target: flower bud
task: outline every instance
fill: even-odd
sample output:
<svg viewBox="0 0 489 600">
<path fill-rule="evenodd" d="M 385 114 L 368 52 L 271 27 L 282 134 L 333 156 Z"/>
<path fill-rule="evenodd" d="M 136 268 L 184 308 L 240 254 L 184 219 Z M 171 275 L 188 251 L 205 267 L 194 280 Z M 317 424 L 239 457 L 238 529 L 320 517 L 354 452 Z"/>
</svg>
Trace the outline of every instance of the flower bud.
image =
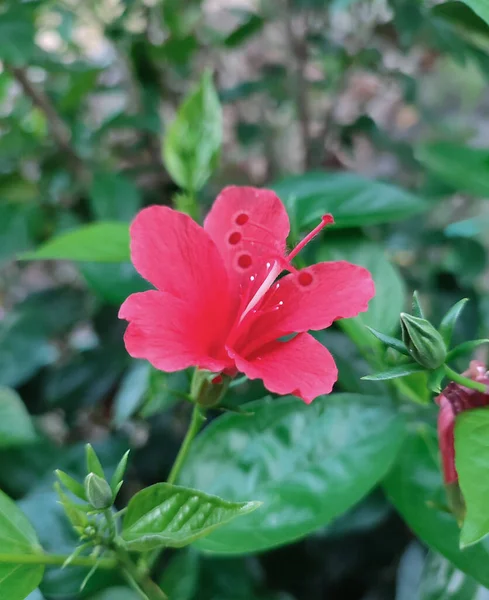
<svg viewBox="0 0 489 600">
<path fill-rule="evenodd" d="M 100 510 L 109 508 L 113 503 L 113 498 L 112 491 L 108 483 L 104 479 L 93 473 L 89 473 L 85 479 L 84 484 L 87 499 L 93 508 Z"/>
<path fill-rule="evenodd" d="M 438 331 L 425 319 L 413 316 L 402 312 L 400 316 L 402 336 L 403 341 L 414 360 L 428 369 L 435 369 L 441 366 L 445 362 L 447 351 L 445 344 L 442 337 Z"/>
</svg>

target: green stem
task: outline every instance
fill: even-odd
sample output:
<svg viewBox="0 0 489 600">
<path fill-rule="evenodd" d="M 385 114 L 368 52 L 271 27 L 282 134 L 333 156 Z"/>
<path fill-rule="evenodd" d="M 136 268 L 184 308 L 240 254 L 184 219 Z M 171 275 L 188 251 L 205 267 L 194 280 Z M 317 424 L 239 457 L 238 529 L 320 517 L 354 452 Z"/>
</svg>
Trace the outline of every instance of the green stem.
<svg viewBox="0 0 489 600">
<path fill-rule="evenodd" d="M 168 483 L 174 484 L 189 452 L 192 442 L 195 437 L 200 430 L 205 420 L 205 418 L 202 413 L 202 409 L 196 404 L 194 404 L 191 420 L 189 427 L 183 442 L 168 478 Z"/>
<path fill-rule="evenodd" d="M 114 540 L 117 534 L 117 527 L 113 512 L 111 508 L 109 508 L 104 511 L 104 515 L 108 526 L 109 535 L 110 537 L 110 541 Z"/>
<path fill-rule="evenodd" d="M 128 552 L 122 548 L 116 546 L 115 550 L 119 565 L 121 568 L 126 578 L 140 593 L 145 600 L 168 600 L 166 595 L 156 583 L 152 580 L 147 571 L 140 571 L 131 558 Z"/>
<path fill-rule="evenodd" d="M 0 554 L 0 564 L 34 564 L 50 566 L 62 566 L 70 556 L 67 555 L 61 555 L 37 553 L 29 554 L 5 554 Z M 70 562 L 70 566 L 93 567 L 96 563 L 98 568 L 109 570 L 117 568 L 117 560 L 110 558 L 102 558 L 78 556 L 73 558 Z"/>
<path fill-rule="evenodd" d="M 484 393 L 488 393 L 488 386 L 482 383 L 473 380 L 463 376 L 459 374 L 455 371 L 446 365 L 444 367 L 445 373 L 448 379 L 465 387 Z"/>
</svg>

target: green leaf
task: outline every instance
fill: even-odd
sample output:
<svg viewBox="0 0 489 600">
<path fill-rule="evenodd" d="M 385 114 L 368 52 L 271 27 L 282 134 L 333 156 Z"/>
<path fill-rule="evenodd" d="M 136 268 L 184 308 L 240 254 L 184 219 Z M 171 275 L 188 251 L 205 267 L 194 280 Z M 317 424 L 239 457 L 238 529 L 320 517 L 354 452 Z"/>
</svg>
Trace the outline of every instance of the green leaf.
<svg viewBox="0 0 489 600">
<path fill-rule="evenodd" d="M 87 498 L 86 499 L 85 489 L 83 485 L 79 482 L 67 474 L 62 471 L 58 469 L 55 472 L 60 482 L 72 493 L 77 497 L 86 502 Z"/>
<path fill-rule="evenodd" d="M 489 24 L 489 3 L 485 0 L 462 0 L 467 5 L 482 19 Z"/>
<path fill-rule="evenodd" d="M 35 442 L 37 438 L 31 418 L 22 400 L 14 390 L 6 387 L 0 387 L 0 448 L 18 446 Z"/>
<path fill-rule="evenodd" d="M 78 269 L 90 288 L 104 301 L 110 304 L 119 305 L 131 294 L 139 292 L 146 291 L 151 288 L 150 284 L 139 275 L 132 264 L 127 262 L 113 263 L 87 263 L 78 263 Z"/>
<path fill-rule="evenodd" d="M 142 200 L 139 190 L 129 178 L 121 174 L 99 172 L 94 174 L 89 194 L 91 209 L 94 216 L 97 220 L 106 221 L 130 221 L 135 215 L 141 206 Z"/>
<path fill-rule="evenodd" d="M 430 203 L 396 186 L 378 181 L 368 179 L 352 173 L 335 173 L 311 172 L 303 175 L 290 176 L 271 185 L 271 187 L 285 203 L 295 223 L 296 229 L 303 229 L 317 223 L 325 213 L 332 213 L 337 227 L 357 227 L 402 220 L 430 209 Z"/>
<path fill-rule="evenodd" d="M 447 347 L 450 347 L 451 342 L 454 329 L 457 321 L 461 313 L 469 299 L 468 298 L 464 298 L 451 307 L 442 320 L 440 324 L 439 331 Z"/>
<path fill-rule="evenodd" d="M 127 224 L 114 222 L 99 222 L 92 224 L 85 225 L 77 229 L 69 231 L 51 239 L 34 251 L 25 253 L 19 256 L 19 260 L 66 260 L 100 262 L 126 262 L 130 260 L 129 249 L 129 230 Z"/>
<path fill-rule="evenodd" d="M 457 416 L 455 431 L 455 447 L 456 465 L 460 486 L 465 502 L 467 510 L 461 533 L 460 540 L 462 547 L 468 546 L 479 541 L 489 533 L 489 512 L 488 508 L 489 488 L 489 409 L 483 408 L 464 412 Z"/>
<path fill-rule="evenodd" d="M 410 356 L 409 352 L 404 343 L 396 338 L 386 335 L 372 328 L 367 326 L 367 329 L 379 340 L 385 345 L 389 347 L 394 349 L 400 353 L 406 356 Z"/>
<path fill-rule="evenodd" d="M 99 477 L 105 480 L 105 474 L 99 459 L 96 453 L 91 444 L 86 444 L 85 448 L 86 456 L 86 466 L 88 474 L 93 473 Z"/>
<path fill-rule="evenodd" d="M 376 295 L 369 303 L 368 311 L 351 320 L 364 326 L 368 326 L 387 334 L 394 332 L 399 327 L 399 316 L 404 307 L 405 291 L 404 283 L 398 271 L 387 258 L 383 248 L 379 245 L 356 234 L 351 236 L 337 235 L 328 232 L 317 254 L 318 261 L 339 260 L 345 260 L 364 267 L 368 269 L 372 275 L 376 290 Z M 372 337 L 367 333 L 367 347 L 371 346 Z"/>
<path fill-rule="evenodd" d="M 452 223 L 445 228 L 444 232 L 447 237 L 459 237 L 470 238 L 478 236 L 487 232 L 489 225 L 489 215 L 484 216 L 479 216 Z"/>
<path fill-rule="evenodd" d="M 111 489 L 114 494 L 118 491 L 123 481 L 124 476 L 126 471 L 129 454 L 131 450 L 128 450 L 123 456 L 117 466 L 111 479 L 110 484 Z"/>
<path fill-rule="evenodd" d="M 460 571 L 449 561 L 441 555 L 432 552 L 427 556 L 423 570 L 419 588 L 419 600 L 486 600 L 489 596 L 489 592 L 477 583 L 474 579 Z"/>
<path fill-rule="evenodd" d="M 475 578 L 481 584 L 489 587 L 489 571 L 487 567 L 489 560 L 489 544 L 484 542 L 461 551 L 459 541 L 460 530 L 453 516 L 434 506 L 447 504 L 437 453 L 437 438 L 435 430 L 421 429 L 418 432 L 411 434 L 405 442 L 398 456 L 398 460 L 384 480 L 384 488 L 389 498 L 413 532 L 432 549 L 440 553 L 453 563 L 459 569 Z"/>
<path fill-rule="evenodd" d="M 7 495 L 0 491 L 0 548 L 2 554 L 26 554 L 30 555 L 42 552 L 34 530 L 24 515 Z M 38 565 L 0 564 L 0 597 L 10 600 L 24 600 L 39 584 L 43 576 L 44 566 Z"/>
<path fill-rule="evenodd" d="M 12 259 L 20 252 L 26 250 L 32 246 L 33 228 L 33 222 L 39 219 L 40 215 L 38 206 L 29 205 L 11 202 L 4 202 L 3 198 L 0 207 L 0 263 L 5 260 Z"/>
<path fill-rule="evenodd" d="M 363 380 L 378 381 L 388 380 L 406 376 L 426 370 L 423 366 L 416 363 L 406 364 L 399 365 L 383 372 L 378 373 L 369 375 L 362 377 Z"/>
<path fill-rule="evenodd" d="M 124 519 L 121 537 L 127 549 L 143 552 L 162 547 L 183 547 L 201 538 L 239 516 L 245 515 L 255 510 L 260 506 L 260 502 L 230 502 L 197 490 L 164 483 L 160 483 L 149 487 L 136 494 L 130 501 Z"/>
<path fill-rule="evenodd" d="M 54 362 L 58 356 L 58 352 L 51 339 L 71 328 L 80 317 L 85 315 L 83 295 L 76 290 L 68 288 L 54 288 L 41 292 L 32 294 L 10 311 L 0 323 L 0 384 L 12 387 L 17 386 L 25 382 L 41 368 Z"/>
<path fill-rule="evenodd" d="M 211 72 L 205 72 L 197 88 L 188 96 L 179 109 L 176 117 L 169 127 L 163 141 L 163 153 L 165 165 L 173 180 L 182 188 L 195 193 L 202 188 L 217 167 L 222 141 L 222 117 L 220 104 L 212 80 Z"/>
<path fill-rule="evenodd" d="M 29 10 L 15 5 L 5 11 L 0 12 L 0 60 L 4 61 L 14 66 L 28 65 L 36 51 L 34 22 Z"/>
<path fill-rule="evenodd" d="M 305 536 L 326 525 L 360 501 L 388 471 L 402 442 L 404 427 L 403 419 L 385 398 L 352 394 L 336 394 L 316 399 L 310 406 L 293 397 L 263 399 L 245 405 L 254 416 L 246 417 L 229 413 L 212 422 L 194 442 L 180 477 L 181 483 L 234 499 L 245 493 L 262 501 L 263 505 L 259 511 L 228 525 L 199 542 L 199 547 L 205 550 L 226 554 L 250 553 L 285 544 Z"/>
<path fill-rule="evenodd" d="M 476 196 L 489 197 L 489 150 L 472 148 L 450 142 L 435 142 L 419 146 L 416 151 L 416 158 L 429 170 L 439 177 L 443 182 L 448 184 L 456 190 L 464 191 Z M 471 177 L 466 177 L 469 172 Z"/>
<path fill-rule="evenodd" d="M 150 384 L 151 365 L 146 361 L 134 361 L 134 363 L 125 375 L 118 390 L 114 399 L 114 411 L 112 419 L 113 424 L 117 427 L 122 426 L 129 418 L 135 414 L 142 404 Z"/>
<path fill-rule="evenodd" d="M 249 13 L 248 19 L 241 24 L 225 38 L 224 45 L 229 48 L 235 48 L 241 45 L 262 30 L 264 25 L 264 19 L 259 15 L 253 13 Z"/>
<path fill-rule="evenodd" d="M 440 17 L 455 25 L 460 26 L 468 31 L 487 36 L 489 32 L 488 22 L 481 18 L 470 6 L 472 2 L 466 2 L 462 1 L 451 1 L 442 3 L 435 6 L 431 9 L 431 13 L 436 17 Z M 482 2 L 486 3 L 484 0 Z"/>
<path fill-rule="evenodd" d="M 420 318 L 425 318 L 424 313 L 422 307 L 420 303 L 419 295 L 417 291 L 414 291 L 412 299 L 412 312 L 413 316 Z"/>
<path fill-rule="evenodd" d="M 174 556 L 166 567 L 162 576 L 159 582 L 161 589 L 165 592 L 167 596 L 173 600 L 193 600 L 197 592 L 198 584 L 200 560 L 200 556 L 194 549 L 190 547 L 179 552 Z"/>
<path fill-rule="evenodd" d="M 447 362 L 468 354 L 470 354 L 478 347 L 483 344 L 489 343 L 489 339 L 480 339 L 464 342 L 456 346 L 448 353 L 447 358 Z"/>
<path fill-rule="evenodd" d="M 126 587 L 112 587 L 92 596 L 90 596 L 88 600 L 141 600 L 141 595 L 135 591 L 131 590 Z M 178 600 L 177 598 L 174 600 Z"/>
</svg>

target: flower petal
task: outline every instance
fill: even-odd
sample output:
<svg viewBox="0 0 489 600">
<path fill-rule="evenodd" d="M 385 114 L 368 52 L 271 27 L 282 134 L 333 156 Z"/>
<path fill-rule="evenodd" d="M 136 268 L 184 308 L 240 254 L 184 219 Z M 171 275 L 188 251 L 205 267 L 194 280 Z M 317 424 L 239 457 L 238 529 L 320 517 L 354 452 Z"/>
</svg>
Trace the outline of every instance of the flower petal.
<svg viewBox="0 0 489 600">
<path fill-rule="evenodd" d="M 142 210 L 136 217 L 131 226 L 131 257 L 134 265 L 139 273 L 161 291 L 169 293 L 194 305 L 217 305 L 216 315 L 226 318 L 229 300 L 228 281 L 224 264 L 216 246 L 207 233 L 187 215 L 163 206 L 152 206 Z"/>
<path fill-rule="evenodd" d="M 324 329 L 337 319 L 353 317 L 368 309 L 368 303 L 375 293 L 374 284 L 369 271 L 362 267 L 343 261 L 318 263 L 295 273 L 288 274 L 273 285 L 258 308 L 257 314 L 244 339 L 246 346 L 238 346 L 240 352 L 246 354 L 262 344 L 290 333 Z"/>
<path fill-rule="evenodd" d="M 276 194 L 270 190 L 247 187 L 231 186 L 224 189 L 217 198 L 204 223 L 204 228 L 216 244 L 226 264 L 232 288 L 242 291 L 247 290 L 251 296 L 269 274 L 276 260 L 283 259 L 286 247 L 286 241 L 290 228 L 289 220 L 283 204 Z M 274 277 L 284 268 L 279 267 Z M 251 280 L 253 290 L 248 290 Z"/>
<path fill-rule="evenodd" d="M 237 369 L 252 379 L 262 379 L 265 386 L 269 391 L 279 394 L 292 394 L 302 398 L 307 404 L 313 401 L 317 396 L 330 393 L 337 378 L 337 369 L 333 358 L 327 349 L 310 335 L 302 332 L 291 340 L 284 342 L 274 341 L 260 349 L 260 351 L 247 358 L 237 355 L 233 351 L 228 349 L 229 354 L 235 361 Z"/>
<path fill-rule="evenodd" d="M 454 429 L 455 425 L 455 415 L 449 400 L 442 395 L 436 399 L 440 407 L 438 418 L 438 433 L 440 452 L 442 460 L 443 474 L 445 484 L 451 484 L 458 481 L 458 475 L 456 470 L 455 461 Z"/>
<path fill-rule="evenodd" d="M 134 357 L 148 360 L 155 368 L 170 372 L 195 366 L 217 372 L 230 365 L 231 361 L 225 353 L 223 343 L 216 344 L 216 332 L 213 322 L 205 317 L 201 308 L 165 292 L 153 291 L 132 294 L 123 304 L 119 312 L 119 318 L 128 320 L 129 324 L 124 337 L 126 348 L 129 354 Z"/>
</svg>

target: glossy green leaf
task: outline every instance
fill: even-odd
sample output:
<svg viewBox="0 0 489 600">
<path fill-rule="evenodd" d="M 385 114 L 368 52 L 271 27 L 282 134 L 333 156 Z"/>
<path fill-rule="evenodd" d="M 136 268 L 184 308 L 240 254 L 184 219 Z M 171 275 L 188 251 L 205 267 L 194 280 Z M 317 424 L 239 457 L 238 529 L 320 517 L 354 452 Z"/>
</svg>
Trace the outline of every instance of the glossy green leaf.
<svg viewBox="0 0 489 600">
<path fill-rule="evenodd" d="M 368 179 L 352 173 L 334 173 L 313 172 L 302 175 L 291 176 L 270 185 L 286 205 L 297 228 L 302 229 L 318 223 L 324 213 L 332 213 L 337 227 L 357 227 L 382 223 L 405 219 L 429 209 L 430 203 L 396 186 L 378 181 Z"/>
<path fill-rule="evenodd" d="M 460 531 L 454 517 L 437 506 L 446 506 L 447 502 L 437 455 L 437 437 L 435 431 L 423 428 L 408 437 L 399 453 L 397 462 L 384 480 L 384 488 L 389 498 L 413 532 L 432 549 L 443 555 L 459 569 L 475 578 L 482 585 L 489 586 L 489 571 L 487 567 L 489 559 L 489 544 L 485 541 L 464 550 L 460 549 L 459 537 Z"/>
<path fill-rule="evenodd" d="M 454 329 L 457 321 L 467 302 L 468 302 L 468 298 L 464 298 L 458 302 L 453 306 L 450 309 L 443 318 L 440 324 L 439 331 L 447 347 L 450 347 L 451 342 Z"/>
<path fill-rule="evenodd" d="M 478 542 L 489 533 L 489 512 L 488 508 L 489 488 L 489 409 L 484 408 L 463 412 L 457 417 L 455 432 L 455 447 L 456 465 L 460 484 L 467 510 L 461 533 L 460 542 L 464 547 Z"/>
<path fill-rule="evenodd" d="M 309 407 L 296 398 L 266 398 L 246 405 L 246 409 L 254 415 L 249 417 L 233 414 L 228 414 L 211 423 L 195 441 L 181 475 L 180 483 L 237 500 L 243 494 L 262 500 L 263 505 L 259 511 L 232 523 L 198 543 L 202 549 L 227 554 L 250 553 L 289 543 L 324 526 L 343 513 L 364 497 L 388 470 L 402 441 L 404 429 L 403 420 L 386 398 L 350 394 L 337 394 L 318 398 Z"/>
<path fill-rule="evenodd" d="M 382 372 L 369 375 L 362 377 L 363 380 L 378 381 L 388 380 L 406 376 L 411 375 L 415 373 L 421 372 L 427 370 L 423 366 L 416 363 L 411 364 L 410 363 L 406 364 L 402 364 Z"/>
<path fill-rule="evenodd" d="M 163 144 L 163 154 L 165 165 L 173 180 L 182 188 L 195 193 L 202 188 L 217 167 L 222 141 L 222 117 L 220 104 L 212 80 L 211 72 L 205 72 L 197 88 L 188 96 L 179 109 L 176 117 L 169 127 L 164 137 Z"/>
<path fill-rule="evenodd" d="M 94 174 L 89 193 L 90 203 L 93 215 L 97 220 L 104 221 L 130 221 L 135 215 L 141 206 L 142 200 L 139 190 L 131 180 L 122 174 L 98 172 Z"/>
<path fill-rule="evenodd" d="M 422 145 L 417 148 L 416 156 L 421 163 L 443 181 L 457 190 L 464 191 L 477 196 L 489 197 L 489 149 L 472 148 L 450 142 L 435 142 Z M 471 177 L 466 177 L 469 172 Z"/>
<path fill-rule="evenodd" d="M 36 435 L 31 418 L 22 400 L 14 390 L 4 387 L 0 387 L 0 448 L 11 447 L 31 443 L 36 440 Z"/>
<path fill-rule="evenodd" d="M 0 554 L 34 554 L 42 552 L 33 528 L 20 510 L 8 496 L 0 491 Z M 34 564 L 30 565 L 8 564 L 0 564 L 0 597 L 10 600 L 24 600 L 39 584 L 42 578 L 44 570 L 44 566 Z"/>
<path fill-rule="evenodd" d="M 345 260 L 366 267 L 372 275 L 376 290 L 376 295 L 369 303 L 368 311 L 359 315 L 354 320 L 362 325 L 371 327 L 383 333 L 390 334 L 397 330 L 399 326 L 399 316 L 404 307 L 405 297 L 405 285 L 397 269 L 388 259 L 383 248 L 379 245 L 358 235 L 344 236 L 327 233 L 317 255 L 317 261 L 338 260 Z M 367 346 L 371 346 L 372 337 L 366 330 Z"/>
<path fill-rule="evenodd" d="M 436 553 L 430 553 L 426 559 L 421 578 L 419 589 L 419 600 L 489 600 L 489 590 L 477 583 L 474 579 L 457 569 L 452 563 L 442 556 Z"/>
<path fill-rule="evenodd" d="M 489 25 L 489 5 L 487 0 L 461 0 L 466 4 L 482 19 Z"/>
<path fill-rule="evenodd" d="M 99 222 L 93 224 L 85 225 L 77 229 L 69 231 L 51 239 L 35 250 L 21 255 L 19 260 L 66 260 L 100 262 L 126 262 L 130 260 L 129 251 L 129 232 L 128 225 L 124 223 L 108 222 Z"/>
<path fill-rule="evenodd" d="M 122 536 L 125 547 L 130 550 L 145 551 L 163 547 L 183 547 L 203 537 L 237 517 L 245 515 L 259 508 L 260 502 L 230 502 L 214 495 L 209 495 L 198 490 L 164 483 L 160 483 L 146 488 L 135 495 L 131 500 L 124 518 Z"/>
<path fill-rule="evenodd" d="M 159 582 L 161 589 L 173 600 L 193 600 L 196 594 L 198 587 L 200 556 L 194 549 L 190 547 L 180 551 L 174 556 L 166 567 L 162 576 Z"/>
</svg>

